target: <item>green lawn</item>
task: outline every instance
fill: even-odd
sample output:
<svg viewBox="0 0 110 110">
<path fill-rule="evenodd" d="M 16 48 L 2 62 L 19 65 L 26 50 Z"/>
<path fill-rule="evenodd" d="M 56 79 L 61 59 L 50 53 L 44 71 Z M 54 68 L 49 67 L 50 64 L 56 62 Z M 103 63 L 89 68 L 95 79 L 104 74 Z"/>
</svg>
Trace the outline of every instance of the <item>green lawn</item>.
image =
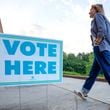
<svg viewBox="0 0 110 110">
<path fill-rule="evenodd" d="M 78 76 L 88 76 L 88 74 L 80 73 L 75 72 L 63 71 L 64 76 L 65 75 L 69 75 Z M 104 77 L 104 75 L 103 74 L 99 74 L 98 78 L 99 77 Z"/>
</svg>

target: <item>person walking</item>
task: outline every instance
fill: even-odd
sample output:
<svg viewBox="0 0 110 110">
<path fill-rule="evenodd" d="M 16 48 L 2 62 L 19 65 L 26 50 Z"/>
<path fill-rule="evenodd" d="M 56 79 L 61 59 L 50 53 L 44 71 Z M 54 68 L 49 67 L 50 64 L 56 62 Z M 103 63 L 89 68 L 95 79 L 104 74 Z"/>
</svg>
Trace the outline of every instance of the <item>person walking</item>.
<svg viewBox="0 0 110 110">
<path fill-rule="evenodd" d="M 91 37 L 93 48 L 94 55 L 94 59 L 91 69 L 89 73 L 89 77 L 85 80 L 84 85 L 82 87 L 81 91 L 75 91 L 77 90 L 73 91 L 82 98 L 84 99 L 84 98 L 88 96 L 88 94 L 90 91 L 100 71 L 102 71 L 104 74 L 105 78 L 110 86 L 110 24 L 104 13 L 104 9 L 102 4 L 95 4 L 93 5 L 92 5 L 89 13 L 90 17 L 91 19 L 92 17 L 91 26 Z"/>
</svg>

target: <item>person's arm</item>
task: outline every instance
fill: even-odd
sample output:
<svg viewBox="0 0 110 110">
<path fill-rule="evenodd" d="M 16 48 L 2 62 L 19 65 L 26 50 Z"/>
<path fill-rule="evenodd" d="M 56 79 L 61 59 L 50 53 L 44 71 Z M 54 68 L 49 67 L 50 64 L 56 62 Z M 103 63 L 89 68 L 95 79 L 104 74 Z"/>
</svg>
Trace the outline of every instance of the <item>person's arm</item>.
<svg viewBox="0 0 110 110">
<path fill-rule="evenodd" d="M 102 41 L 104 38 L 106 31 L 106 25 L 103 15 L 99 13 L 97 13 L 95 17 L 96 27 L 97 25 L 97 32 L 98 30 L 97 35 L 95 42 L 98 46 Z"/>
</svg>

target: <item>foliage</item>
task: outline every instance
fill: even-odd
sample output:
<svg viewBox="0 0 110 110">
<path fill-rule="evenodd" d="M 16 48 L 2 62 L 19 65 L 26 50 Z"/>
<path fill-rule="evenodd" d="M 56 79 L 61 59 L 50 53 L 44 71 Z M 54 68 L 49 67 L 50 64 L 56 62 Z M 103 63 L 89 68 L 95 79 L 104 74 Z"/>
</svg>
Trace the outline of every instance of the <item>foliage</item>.
<svg viewBox="0 0 110 110">
<path fill-rule="evenodd" d="M 83 74 L 87 74 L 90 70 L 91 64 L 92 66 L 93 57 L 93 53 L 92 52 L 90 53 L 84 54 L 86 53 L 80 53 L 77 55 L 76 56 L 72 53 L 67 54 L 66 52 L 63 52 L 63 71 L 67 71 Z"/>
</svg>

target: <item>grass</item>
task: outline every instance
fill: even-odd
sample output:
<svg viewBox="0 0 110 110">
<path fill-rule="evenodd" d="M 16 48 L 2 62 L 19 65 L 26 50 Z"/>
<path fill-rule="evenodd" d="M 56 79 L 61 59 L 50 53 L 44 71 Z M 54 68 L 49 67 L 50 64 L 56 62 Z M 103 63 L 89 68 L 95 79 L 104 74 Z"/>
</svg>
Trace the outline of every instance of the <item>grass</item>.
<svg viewBox="0 0 110 110">
<path fill-rule="evenodd" d="M 64 76 L 65 75 L 76 76 L 88 76 L 88 74 L 87 73 L 83 74 L 85 73 L 80 73 L 67 71 L 63 71 Z M 99 76 L 97 76 L 103 78 L 105 76 L 103 74 L 99 74 Z"/>
</svg>

